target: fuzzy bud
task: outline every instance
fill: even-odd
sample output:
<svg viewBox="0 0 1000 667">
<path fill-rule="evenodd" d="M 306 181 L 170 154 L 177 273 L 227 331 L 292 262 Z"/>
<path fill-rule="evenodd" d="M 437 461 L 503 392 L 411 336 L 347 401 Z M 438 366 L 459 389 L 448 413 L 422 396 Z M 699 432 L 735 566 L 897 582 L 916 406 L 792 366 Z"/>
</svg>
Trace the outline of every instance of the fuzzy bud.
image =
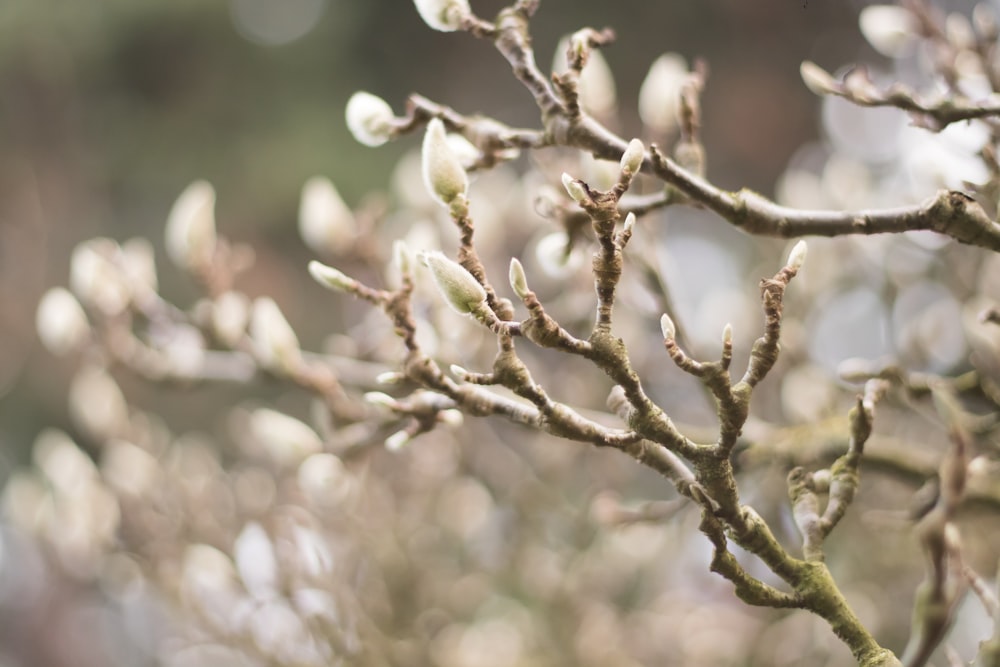
<svg viewBox="0 0 1000 667">
<path fill-rule="evenodd" d="M 431 252 L 423 254 L 423 259 L 430 270 L 433 278 L 440 291 L 454 310 L 463 314 L 468 314 L 477 310 L 485 303 L 487 296 L 483 287 L 472 274 L 459 264 L 447 258 L 440 252 Z"/>
<path fill-rule="evenodd" d="M 636 223 L 637 218 L 634 212 L 629 212 L 626 216 L 623 226 L 625 232 L 630 233 L 632 232 Z"/>
<path fill-rule="evenodd" d="M 724 346 L 728 346 L 732 345 L 733 339 L 733 328 L 731 323 L 727 323 L 724 328 L 722 338 Z"/>
<path fill-rule="evenodd" d="M 470 15 L 471 11 L 467 0 L 414 0 L 415 7 L 423 20 L 430 28 L 444 32 L 452 32 L 460 29 L 464 18 Z"/>
<path fill-rule="evenodd" d="M 372 147 L 377 147 L 387 142 L 393 135 L 392 127 L 395 117 L 391 107 L 385 100 L 365 91 L 360 91 L 353 94 L 346 105 L 345 116 L 347 127 L 356 140 L 361 144 Z"/>
<path fill-rule="evenodd" d="M 263 297 L 254 301 L 250 325 L 250 331 L 260 362 L 271 370 L 294 371 L 301 361 L 301 352 L 297 336 L 277 305 L 271 298 Z"/>
<path fill-rule="evenodd" d="M 814 93 L 818 95 L 826 94 L 836 89 L 836 81 L 829 73 L 811 61 L 803 61 L 800 66 L 800 75 L 807 88 Z"/>
<path fill-rule="evenodd" d="M 353 242 L 356 232 L 356 226 L 353 213 L 343 200 L 333 183 L 325 177 L 315 177 L 308 180 L 303 187 L 300 202 L 298 224 L 298 230 L 301 238 L 310 249 L 321 254 L 331 253 L 339 254 L 347 251 Z"/>
<path fill-rule="evenodd" d="M 666 134 L 678 126 L 680 93 L 688 77 L 688 68 L 685 59 L 677 53 L 668 53 L 661 56 L 655 60 L 640 87 L 638 104 L 640 117 L 645 125 L 656 131 Z"/>
<path fill-rule="evenodd" d="M 217 242 L 215 212 L 216 193 L 212 185 L 205 181 L 196 181 L 187 187 L 180 195 L 171 209 L 165 228 L 165 241 L 168 254 L 171 259 L 180 269 L 203 269 L 211 263 Z"/>
<path fill-rule="evenodd" d="M 644 159 L 644 144 L 638 139 L 634 137 L 629 143 L 621 158 L 620 167 L 621 171 L 633 175 L 638 174 Z"/>
<path fill-rule="evenodd" d="M 661 330 L 664 340 L 673 340 L 676 334 L 676 330 L 675 325 L 671 318 L 665 313 L 661 316 L 660 323 Z"/>
<path fill-rule="evenodd" d="M 572 199 L 581 205 L 589 199 L 587 191 L 582 182 L 575 178 L 564 172 L 561 177 L 562 182 L 567 192 Z"/>
<path fill-rule="evenodd" d="M 435 117 L 428 123 L 422 146 L 422 168 L 425 184 L 430 192 L 444 205 L 450 205 L 459 195 L 465 195 L 468 189 L 468 176 L 448 142 L 443 122 Z"/>
<path fill-rule="evenodd" d="M 308 265 L 308 270 L 312 278 L 319 284 L 324 287 L 333 291 L 346 292 L 350 291 L 354 286 L 356 281 L 335 268 L 326 265 L 312 259 Z"/>
<path fill-rule="evenodd" d="M 517 258 L 512 258 L 510 263 L 509 274 L 510 285 L 517 296 L 522 299 L 526 298 L 530 294 L 530 290 L 527 284 L 526 277 L 523 267 Z"/>
<path fill-rule="evenodd" d="M 53 354 L 60 356 L 78 348 L 87 337 L 90 329 L 86 314 L 77 299 L 67 290 L 60 287 L 49 289 L 40 301 L 36 315 L 36 328 L 40 339 L 46 349 Z"/>
<path fill-rule="evenodd" d="M 804 240 L 800 240 L 795 245 L 790 252 L 786 264 L 790 269 L 797 272 L 802 268 L 807 255 L 807 244 Z"/>
</svg>

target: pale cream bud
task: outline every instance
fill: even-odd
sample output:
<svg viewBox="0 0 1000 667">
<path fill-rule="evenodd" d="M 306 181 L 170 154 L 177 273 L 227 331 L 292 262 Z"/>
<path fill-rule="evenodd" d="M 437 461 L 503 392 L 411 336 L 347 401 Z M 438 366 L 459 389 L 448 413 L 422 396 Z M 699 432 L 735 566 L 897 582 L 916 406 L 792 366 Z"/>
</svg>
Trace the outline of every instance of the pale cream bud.
<svg viewBox="0 0 1000 667">
<path fill-rule="evenodd" d="M 333 291 L 348 292 L 355 286 L 356 281 L 334 268 L 323 264 L 315 260 L 311 260 L 308 265 L 308 270 L 312 278 L 319 284 L 324 287 Z"/>
<path fill-rule="evenodd" d="M 254 300 L 250 326 L 250 332 L 260 363 L 271 370 L 294 371 L 301 363 L 301 351 L 296 334 L 273 299 L 265 297 Z"/>
<path fill-rule="evenodd" d="M 443 122 L 435 117 L 428 123 L 422 146 L 422 172 L 426 187 L 440 202 L 447 206 L 460 195 L 465 195 L 468 189 L 468 175 L 448 143 Z"/>
<path fill-rule="evenodd" d="M 397 385 L 403 383 L 406 379 L 406 375 L 402 373 L 394 371 L 388 371 L 378 374 L 375 378 L 376 383 L 383 385 Z"/>
<path fill-rule="evenodd" d="M 322 450 L 323 443 L 320 437 L 310 426 L 299 420 L 280 412 L 266 408 L 259 408 L 252 411 L 249 416 L 250 433 L 262 449 L 274 463 L 282 467 L 298 465 L 305 458 Z"/>
<path fill-rule="evenodd" d="M 250 317 L 250 311 L 251 305 L 249 299 L 245 294 L 233 291 L 228 291 L 219 295 L 212 304 L 211 317 L 212 330 L 215 336 L 224 344 L 230 347 L 235 347 L 245 334 Z"/>
<path fill-rule="evenodd" d="M 70 262 L 69 286 L 82 303 L 110 317 L 121 313 L 128 305 L 132 297 L 131 287 L 117 264 L 121 259 L 121 249 L 115 241 L 105 238 L 95 238 L 79 244 L 73 251 Z"/>
<path fill-rule="evenodd" d="M 904 54 L 909 47 L 914 43 L 919 26 L 917 18 L 908 10 L 902 7 L 889 5 L 871 5 L 862 9 L 859 18 L 859 25 L 862 33 L 868 42 L 878 51 L 884 55 L 894 57 Z"/>
<path fill-rule="evenodd" d="M 234 542 L 233 549 L 234 562 L 239 576 L 250 595 L 258 600 L 273 597 L 278 590 L 278 565 L 273 542 L 262 526 L 256 520 L 246 524 Z"/>
<path fill-rule="evenodd" d="M 673 340 L 676 334 L 676 329 L 673 320 L 665 313 L 661 316 L 660 323 L 660 327 L 664 340 Z"/>
<path fill-rule="evenodd" d="M 517 258 L 512 258 L 510 262 L 509 273 L 509 279 L 511 287 L 517 296 L 522 299 L 526 298 L 530 293 L 523 267 Z"/>
<path fill-rule="evenodd" d="M 311 504 L 322 507 L 328 507 L 338 504 L 349 496 L 353 489 L 354 484 L 350 474 L 340 459 L 331 453 L 317 453 L 306 458 L 298 468 L 297 481 L 300 489 Z"/>
<path fill-rule="evenodd" d="M 315 177 L 308 180 L 303 187 L 300 202 L 298 222 L 299 234 L 308 247 L 319 254 L 339 254 L 347 251 L 353 243 L 356 233 L 356 225 L 353 213 L 343 200 L 332 181 L 324 177 Z"/>
<path fill-rule="evenodd" d="M 42 473 L 51 486 L 61 494 L 67 497 L 79 496 L 83 488 L 93 483 L 97 477 L 97 468 L 91 459 L 65 432 L 52 428 L 46 428 L 37 435 L 32 448 L 32 457 L 36 466 Z"/>
<path fill-rule="evenodd" d="M 155 262 L 155 255 L 153 247 L 148 239 L 141 237 L 137 237 L 128 240 L 121 246 L 123 267 L 125 272 L 129 279 L 155 293 L 158 288 L 158 281 Z"/>
<path fill-rule="evenodd" d="M 94 440 L 101 441 L 124 434 L 129 425 L 128 407 L 125 397 L 115 380 L 102 368 L 94 366 L 83 366 L 73 379 L 70 385 L 68 397 L 70 417 L 74 423 L 81 431 Z"/>
<path fill-rule="evenodd" d="M 372 392 L 367 392 L 362 396 L 366 402 L 379 406 L 391 409 L 395 409 L 399 407 L 399 403 L 391 396 L 383 392 L 374 391 Z"/>
<path fill-rule="evenodd" d="M 372 147 L 377 147 L 387 142 L 393 135 L 392 127 L 395 117 L 391 107 L 383 99 L 365 91 L 360 91 L 353 94 L 346 105 L 345 116 L 347 127 L 356 140 L 361 144 Z"/>
<path fill-rule="evenodd" d="M 165 230 L 165 242 L 168 255 L 180 269 L 198 269 L 206 267 L 211 263 L 217 243 L 215 213 L 216 194 L 212 185 L 205 181 L 196 181 L 187 187 L 180 195 L 174 204 L 169 214 Z"/>
<path fill-rule="evenodd" d="M 461 28 L 462 20 L 471 14 L 468 0 L 414 0 L 415 7 L 424 22 L 433 29 L 444 32 L 452 32 Z"/>
<path fill-rule="evenodd" d="M 600 116 L 607 116 L 614 112 L 616 104 L 616 87 L 613 75 L 606 60 L 598 50 L 591 50 L 586 64 L 580 74 L 577 91 L 580 106 L 589 113 Z M 568 71 L 567 51 L 572 48 L 577 58 L 586 47 L 586 38 L 584 30 L 569 36 L 563 37 L 557 45 L 552 68 L 554 72 L 562 73 Z"/>
<path fill-rule="evenodd" d="M 235 592 L 236 582 L 236 571 L 230 558 L 220 550 L 205 544 L 191 544 L 185 549 L 181 571 L 181 595 L 190 604 L 203 606 L 220 593 L 231 594 Z"/>
<path fill-rule="evenodd" d="M 412 440 L 411 436 L 406 430 L 401 430 L 386 438 L 384 445 L 387 450 L 395 452 L 401 449 Z"/>
<path fill-rule="evenodd" d="M 447 258 L 440 252 L 429 252 L 423 254 L 423 259 L 430 270 L 433 278 L 439 290 L 453 309 L 459 313 L 466 314 L 476 311 L 485 303 L 487 296 L 483 287 L 472 274 L 459 264 Z"/>
<path fill-rule="evenodd" d="M 85 313 L 76 298 L 67 290 L 60 286 L 47 291 L 40 301 L 36 315 L 36 328 L 40 339 L 47 350 L 53 354 L 61 356 L 80 347 L 89 335 L 90 327 Z"/>
<path fill-rule="evenodd" d="M 641 168 L 644 158 L 644 144 L 638 139 L 634 137 L 629 143 L 620 161 L 620 168 L 622 172 L 626 172 L 631 175 L 637 174 Z"/>
<path fill-rule="evenodd" d="M 788 256 L 788 259 L 785 265 L 794 271 L 799 271 L 802 267 L 806 258 L 808 248 L 807 243 L 803 240 L 799 240 L 793 247 Z"/>
<path fill-rule="evenodd" d="M 581 204 L 589 200 L 587 191 L 581 181 L 564 172 L 561 177 L 563 185 L 570 197 L 576 202 Z"/>
<path fill-rule="evenodd" d="M 823 69 L 811 61 L 803 61 L 800 66 L 800 75 L 807 88 L 814 93 L 818 95 L 826 94 L 836 89 L 837 83 L 833 77 Z"/>
<path fill-rule="evenodd" d="M 116 493 L 136 498 L 148 498 L 147 494 L 160 488 L 161 468 L 159 463 L 153 455 L 131 442 L 115 439 L 103 447 L 101 458 L 101 470 L 102 476 Z"/>
<path fill-rule="evenodd" d="M 623 226 L 624 231 L 631 233 L 633 230 L 637 220 L 636 216 L 634 212 L 629 212 L 626 216 Z"/>
<path fill-rule="evenodd" d="M 409 247 L 404 240 L 397 240 L 393 242 L 392 251 L 392 255 L 394 264 L 401 275 L 405 275 L 411 273 L 411 252 Z"/>
<path fill-rule="evenodd" d="M 438 421 L 447 426 L 452 428 L 456 428 L 460 426 L 464 423 L 464 414 L 458 409 L 447 409 L 439 412 L 437 416 Z"/>
<path fill-rule="evenodd" d="M 724 328 L 722 338 L 724 346 L 728 346 L 732 345 L 733 339 L 733 328 L 731 323 L 727 323 Z"/>
<path fill-rule="evenodd" d="M 464 379 L 468 376 L 468 372 L 465 368 L 460 366 L 456 364 L 451 364 L 449 369 L 451 373 L 460 379 Z"/>
<path fill-rule="evenodd" d="M 567 235 L 563 232 L 556 232 L 540 238 L 535 247 L 535 256 L 541 269 L 549 276 L 555 278 L 563 277 L 580 266 L 583 260 L 583 256 L 577 248 L 567 251 L 569 241 Z"/>
<path fill-rule="evenodd" d="M 657 58 L 651 66 L 640 88 L 638 104 L 640 118 L 646 126 L 660 133 L 670 132 L 677 127 L 679 120 L 680 93 L 688 77 L 688 67 L 684 58 L 677 53 L 667 53 Z"/>
</svg>

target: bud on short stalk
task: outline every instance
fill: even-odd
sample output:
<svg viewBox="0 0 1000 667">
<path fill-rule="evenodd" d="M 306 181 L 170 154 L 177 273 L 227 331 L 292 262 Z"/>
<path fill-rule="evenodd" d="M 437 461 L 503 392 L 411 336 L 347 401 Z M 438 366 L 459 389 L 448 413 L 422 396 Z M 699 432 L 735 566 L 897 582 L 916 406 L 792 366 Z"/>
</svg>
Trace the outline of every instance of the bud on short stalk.
<svg viewBox="0 0 1000 667">
<path fill-rule="evenodd" d="M 510 285 L 517 296 L 522 299 L 526 298 L 530 294 L 530 290 L 527 284 L 526 277 L 523 267 L 517 258 L 512 258 L 510 263 L 509 274 Z"/>
<path fill-rule="evenodd" d="M 319 284 L 324 287 L 333 291 L 346 292 L 350 291 L 356 283 L 356 281 L 334 268 L 314 260 L 309 262 L 308 266 L 308 270 L 312 278 Z"/>
<path fill-rule="evenodd" d="M 660 323 L 661 330 L 664 340 L 672 340 L 675 338 L 676 332 L 675 324 L 669 316 L 665 313 L 661 316 Z"/>
<path fill-rule="evenodd" d="M 356 226 L 353 214 L 341 197 L 335 186 L 329 179 L 322 177 L 315 177 L 308 180 L 303 187 L 300 202 L 298 225 L 300 237 L 311 250 L 318 253 L 342 253 L 348 250 L 354 239 L 356 232 Z"/>
<path fill-rule="evenodd" d="M 467 194 L 468 186 L 468 175 L 449 144 L 443 122 L 435 117 L 428 124 L 422 146 L 422 170 L 425 183 L 429 191 L 444 205 L 449 206 L 458 196 Z"/>
<path fill-rule="evenodd" d="M 439 252 L 429 252 L 423 254 L 422 259 L 429 269 L 438 288 L 449 304 L 455 311 L 464 314 L 471 314 L 478 310 L 485 304 L 487 297 L 485 290 L 472 274 L 459 264 L 449 259 Z"/>
<path fill-rule="evenodd" d="M 347 104 L 345 112 L 346 123 L 350 132 L 358 142 L 366 146 L 375 147 L 382 145 L 392 138 L 392 125 L 395 119 L 392 109 L 383 99 L 365 91 L 360 91 L 353 94 Z"/>
<path fill-rule="evenodd" d="M 811 61 L 803 61 L 800 66 L 800 75 L 807 88 L 815 94 L 820 95 L 826 94 L 836 89 L 837 83 L 835 79 L 826 71 Z"/>
<path fill-rule="evenodd" d="M 423 20 L 432 29 L 444 32 L 452 32 L 460 29 L 463 19 L 471 15 L 471 11 L 467 0 L 414 0 L 415 7 Z"/>
<path fill-rule="evenodd" d="M 621 158 L 620 167 L 622 172 L 631 175 L 637 174 L 641 168 L 644 157 L 644 145 L 640 140 L 634 138 L 629 143 Z"/>
<path fill-rule="evenodd" d="M 677 53 L 668 53 L 661 56 L 654 61 L 641 86 L 639 94 L 639 115 L 645 125 L 660 133 L 668 133 L 677 126 L 679 119 L 679 97 L 683 86 L 688 76 L 688 68 L 685 59 Z"/>
<path fill-rule="evenodd" d="M 800 240 L 793 247 L 789 254 L 786 264 L 793 271 L 798 272 L 802 267 L 806 258 L 808 249 L 807 244 L 804 240 Z"/>
<path fill-rule="evenodd" d="M 589 200 L 588 194 L 586 189 L 581 181 L 564 172 L 561 177 L 564 187 L 571 198 L 580 205 Z"/>
<path fill-rule="evenodd" d="M 200 269 L 209 265 L 214 254 L 217 241 L 215 215 L 214 211 L 216 196 L 213 186 L 205 181 L 196 181 L 187 187 L 177 199 L 168 217 L 165 232 L 166 249 L 172 261 L 179 267 L 185 269 Z"/>
<path fill-rule="evenodd" d="M 255 300 L 251 317 L 250 332 L 261 363 L 270 369 L 291 372 L 295 370 L 301 360 L 301 351 L 296 334 L 283 315 L 276 303 L 271 298 L 263 297 Z"/>
</svg>

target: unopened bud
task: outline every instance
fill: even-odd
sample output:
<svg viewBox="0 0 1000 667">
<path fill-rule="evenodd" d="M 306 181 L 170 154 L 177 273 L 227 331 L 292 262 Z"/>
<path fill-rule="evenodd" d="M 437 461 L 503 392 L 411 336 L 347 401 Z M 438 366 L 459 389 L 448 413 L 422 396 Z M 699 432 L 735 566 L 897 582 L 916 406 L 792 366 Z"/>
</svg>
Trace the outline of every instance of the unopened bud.
<svg viewBox="0 0 1000 667">
<path fill-rule="evenodd" d="M 434 30 L 450 32 L 460 29 L 464 18 L 470 15 L 471 11 L 467 0 L 414 0 L 417 11 L 425 23 Z"/>
<path fill-rule="evenodd" d="M 53 354 L 61 356 L 79 347 L 89 334 L 89 323 L 81 305 L 69 291 L 61 287 L 49 289 L 40 301 L 36 315 L 36 328 L 40 339 L 46 349 Z"/>
<path fill-rule="evenodd" d="M 311 260 L 308 265 L 308 270 L 313 279 L 322 286 L 333 291 L 347 292 L 355 287 L 356 281 L 338 270 L 315 260 Z"/>
<path fill-rule="evenodd" d="M 517 258 L 512 258 L 510 263 L 509 272 L 509 279 L 511 287 L 517 296 L 522 299 L 526 298 L 530 293 L 523 267 Z"/>
<path fill-rule="evenodd" d="M 916 39 L 916 33 L 919 28 L 918 20 L 913 13 L 902 7 L 887 5 L 870 5 L 862 10 L 859 16 L 859 27 L 866 40 L 878 51 L 884 55 L 891 57 L 901 56 Z"/>
<path fill-rule="evenodd" d="M 461 426 L 464 422 L 464 415 L 459 409 L 446 409 L 437 413 L 437 420 L 447 426 L 454 428 Z"/>
<path fill-rule="evenodd" d="M 447 258 L 440 252 L 428 252 L 422 256 L 431 273 L 434 280 L 439 289 L 453 309 L 462 314 L 472 313 L 481 307 L 487 297 L 485 290 L 472 274 L 459 264 Z"/>
<path fill-rule="evenodd" d="M 308 180 L 303 187 L 300 201 L 298 227 L 300 236 L 309 248 L 320 254 L 345 252 L 353 242 L 356 231 L 356 227 L 353 213 L 343 200 L 332 181 L 324 177 L 315 177 Z"/>
<path fill-rule="evenodd" d="M 799 271 L 803 265 L 807 254 L 807 244 L 804 240 L 800 240 L 793 247 L 789 254 L 786 264 L 793 271 Z"/>
<path fill-rule="evenodd" d="M 727 323 L 724 328 L 722 338 L 724 346 L 728 346 L 732 345 L 733 339 L 733 328 L 731 323 Z"/>
<path fill-rule="evenodd" d="M 395 409 L 399 407 L 399 403 L 391 396 L 383 392 L 374 391 L 372 392 L 367 392 L 362 396 L 365 401 L 374 405 Z"/>
<path fill-rule="evenodd" d="M 68 395 L 70 416 L 76 426 L 89 437 L 96 441 L 104 442 L 111 438 L 123 436 L 126 432 L 129 422 L 128 405 L 123 393 L 115 380 L 102 368 L 94 366 L 85 366 L 79 371 L 70 384 Z"/>
<path fill-rule="evenodd" d="M 564 172 L 561 177 L 562 182 L 569 196 L 575 201 L 580 204 L 585 203 L 589 199 L 587 191 L 582 182 L 575 178 Z"/>
<path fill-rule="evenodd" d="M 465 379 L 468 375 L 468 371 L 464 368 L 456 364 L 452 364 L 449 369 L 452 374 L 461 379 Z"/>
<path fill-rule="evenodd" d="M 94 238 L 79 244 L 73 251 L 70 262 L 69 287 L 83 304 L 98 311 L 107 316 L 114 316 L 122 312 L 128 305 L 132 297 L 132 288 L 130 283 L 120 268 L 121 250 L 117 243 L 108 238 Z"/>
<path fill-rule="evenodd" d="M 379 373 L 375 379 L 376 383 L 383 385 L 397 385 L 402 383 L 406 378 L 405 374 L 394 371 L 386 371 L 388 372 Z"/>
<path fill-rule="evenodd" d="M 664 340 L 673 340 L 676 334 L 676 330 L 675 325 L 671 318 L 665 313 L 661 316 L 660 323 L 661 330 Z"/>
<path fill-rule="evenodd" d="M 271 370 L 294 371 L 301 361 L 301 352 L 297 336 L 277 305 L 271 298 L 263 297 L 254 301 L 250 327 L 251 334 L 260 362 Z"/>
<path fill-rule="evenodd" d="M 380 146 L 393 137 L 392 127 L 395 117 L 391 107 L 383 99 L 365 91 L 360 91 L 353 94 L 347 104 L 345 112 L 346 123 L 350 132 L 359 143 L 372 147 Z"/>
<path fill-rule="evenodd" d="M 631 233 L 635 225 L 637 219 L 634 212 L 629 212 L 626 216 L 623 226 L 625 232 Z"/>
<path fill-rule="evenodd" d="M 165 241 L 168 254 L 171 259 L 180 269 L 202 269 L 210 264 L 214 254 L 217 240 L 215 214 L 216 193 L 212 185 L 205 181 L 196 181 L 187 187 L 178 197 L 169 214 L 165 230 Z"/>
<path fill-rule="evenodd" d="M 393 242 L 392 253 L 393 260 L 397 268 L 401 275 L 406 275 L 410 273 L 411 269 L 411 251 L 405 242 L 401 240 L 397 240 Z"/>
<path fill-rule="evenodd" d="M 638 173 L 641 167 L 644 157 L 644 144 L 638 139 L 634 137 L 629 143 L 625 151 L 622 156 L 620 164 L 621 171 L 633 175 Z"/>
<path fill-rule="evenodd" d="M 250 318 L 250 303 L 248 298 L 245 294 L 233 291 L 228 291 L 219 295 L 212 304 L 211 319 L 213 333 L 224 344 L 231 347 L 235 347 L 244 335 Z"/>
<path fill-rule="evenodd" d="M 657 58 L 652 65 L 640 88 L 638 104 L 640 117 L 645 125 L 660 133 L 670 132 L 677 126 L 679 118 L 679 101 L 681 90 L 688 76 L 688 68 L 685 59 L 677 53 L 668 53 Z"/>
<path fill-rule="evenodd" d="M 386 439 L 384 443 L 386 449 L 393 452 L 398 451 L 411 441 L 412 437 L 407 431 L 402 430 L 393 434 Z"/>
<path fill-rule="evenodd" d="M 430 192 L 441 202 L 447 206 L 459 196 L 466 194 L 468 187 L 468 175 L 448 143 L 444 125 L 440 119 L 434 118 L 428 123 L 422 146 L 422 168 L 425 184 Z"/>
<path fill-rule="evenodd" d="M 600 52 L 595 50 L 590 53 L 588 60 L 580 75 L 578 86 L 579 101 L 582 108 L 592 114 L 599 116 L 606 116 L 613 113 L 617 102 L 616 87 L 612 71 L 606 60 Z"/>
<path fill-rule="evenodd" d="M 296 466 L 305 458 L 322 450 L 323 444 L 319 435 L 307 424 L 286 414 L 266 408 L 259 408 L 250 413 L 249 424 L 252 436 L 273 462 L 281 466 Z"/>
<path fill-rule="evenodd" d="M 827 71 L 810 61 L 803 61 L 800 66 L 800 75 L 807 88 L 814 93 L 818 95 L 826 94 L 836 89 L 837 85 L 836 80 Z"/>
</svg>

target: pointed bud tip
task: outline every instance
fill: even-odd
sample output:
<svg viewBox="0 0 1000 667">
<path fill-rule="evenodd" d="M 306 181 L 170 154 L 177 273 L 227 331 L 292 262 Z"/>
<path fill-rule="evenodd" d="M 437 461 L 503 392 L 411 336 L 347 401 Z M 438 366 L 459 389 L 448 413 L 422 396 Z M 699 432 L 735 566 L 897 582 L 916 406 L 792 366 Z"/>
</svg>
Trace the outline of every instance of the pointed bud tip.
<svg viewBox="0 0 1000 667">
<path fill-rule="evenodd" d="M 731 323 L 727 323 L 724 328 L 723 333 L 723 344 L 727 346 L 731 345 L 733 340 L 733 328 Z"/>
<path fill-rule="evenodd" d="M 512 258 L 510 263 L 509 272 L 509 279 L 511 287 L 517 296 L 522 299 L 526 298 L 531 293 L 526 280 L 526 276 L 522 265 L 517 258 Z"/>
<path fill-rule="evenodd" d="M 660 322 L 661 330 L 664 340 L 673 340 L 676 334 L 676 331 L 674 323 L 668 315 L 664 313 L 661 317 Z"/>
<path fill-rule="evenodd" d="M 581 204 L 588 199 L 587 192 L 581 181 L 564 172 L 561 177 L 562 183 L 568 194 L 576 202 Z"/>
<path fill-rule="evenodd" d="M 803 61 L 800 66 L 800 75 L 807 88 L 815 94 L 820 95 L 826 94 L 830 92 L 835 88 L 836 82 L 834 78 L 826 71 L 811 61 Z"/>
<path fill-rule="evenodd" d="M 621 158 L 620 167 L 622 171 L 633 175 L 638 173 L 644 160 L 644 154 L 645 148 L 642 142 L 638 139 L 634 137 L 629 143 Z"/>
<path fill-rule="evenodd" d="M 806 241 L 800 239 L 790 251 L 786 265 L 794 271 L 799 271 L 802 267 L 806 259 L 808 248 Z"/>
<path fill-rule="evenodd" d="M 452 364 L 449 369 L 452 374 L 461 379 L 463 379 L 468 376 L 468 371 L 464 368 L 456 364 Z"/>
<path fill-rule="evenodd" d="M 422 146 L 422 171 L 425 184 L 431 194 L 447 207 L 458 197 L 467 194 L 469 183 L 467 174 L 459 159 L 449 144 L 445 127 L 440 118 L 433 118 L 428 122 Z"/>
<path fill-rule="evenodd" d="M 355 281 L 344 274 L 340 271 L 315 260 L 311 260 L 308 265 L 308 271 L 313 279 L 322 286 L 333 291 L 348 291 L 354 286 Z"/>
</svg>

